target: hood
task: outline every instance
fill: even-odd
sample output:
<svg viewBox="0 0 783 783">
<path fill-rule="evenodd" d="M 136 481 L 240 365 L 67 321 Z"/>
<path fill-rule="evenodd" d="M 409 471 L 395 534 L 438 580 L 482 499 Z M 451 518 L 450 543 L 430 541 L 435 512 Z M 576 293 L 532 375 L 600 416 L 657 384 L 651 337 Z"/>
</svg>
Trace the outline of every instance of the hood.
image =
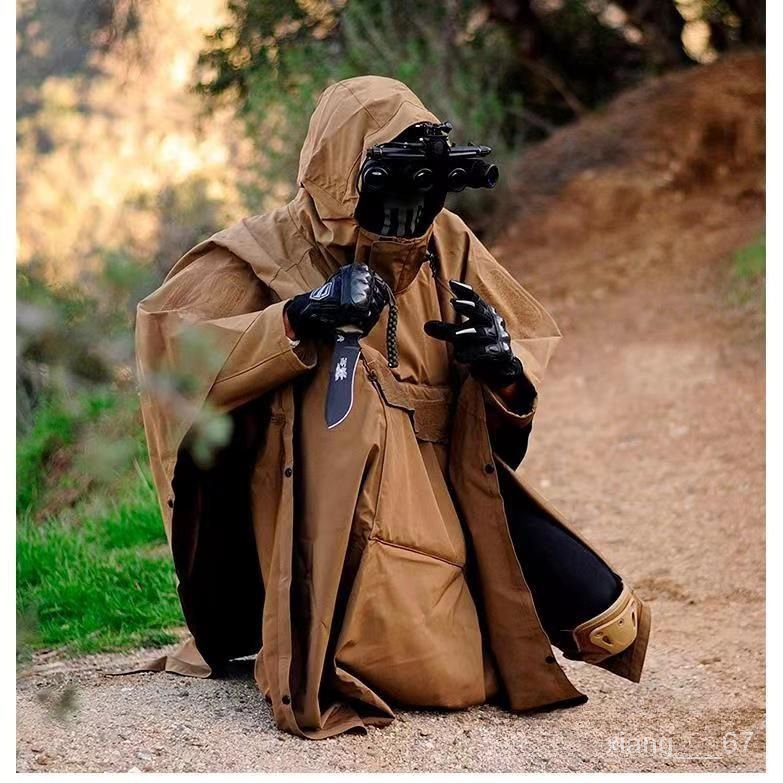
<svg viewBox="0 0 783 783">
<path fill-rule="evenodd" d="M 311 119 L 300 157 L 298 176 L 299 192 L 292 205 L 295 219 L 311 240 L 323 247 L 349 247 L 355 244 L 359 228 L 353 216 L 358 200 L 358 176 L 367 149 L 374 145 L 389 142 L 413 124 L 420 122 L 438 123 L 439 119 L 427 109 L 413 92 L 400 81 L 380 76 L 364 76 L 341 81 L 327 88 L 321 96 Z"/>
</svg>

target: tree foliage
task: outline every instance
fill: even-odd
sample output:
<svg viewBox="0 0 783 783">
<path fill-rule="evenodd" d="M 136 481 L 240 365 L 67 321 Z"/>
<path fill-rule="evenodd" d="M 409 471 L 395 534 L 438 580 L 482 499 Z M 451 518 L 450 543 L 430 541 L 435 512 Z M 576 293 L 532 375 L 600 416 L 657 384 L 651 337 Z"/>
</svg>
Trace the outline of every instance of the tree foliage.
<svg viewBox="0 0 783 783">
<path fill-rule="evenodd" d="M 652 3 L 645 0 L 450 0 L 438 4 L 408 0 L 230 0 L 228 22 L 209 36 L 199 61 L 197 89 L 215 105 L 228 101 L 238 107 L 258 148 L 263 181 L 253 201 L 269 207 L 291 194 L 298 150 L 319 92 L 332 81 L 370 72 L 404 80 L 437 115 L 454 123 L 457 135 L 492 144 L 501 158 L 524 142 L 548 135 L 554 127 L 600 105 L 619 90 L 650 74 L 694 62 L 683 42 L 683 27 L 696 19 L 708 25 L 707 48 L 713 40 L 718 51 L 741 45 L 763 43 L 762 3 L 757 0 L 685 0 Z"/>
</svg>

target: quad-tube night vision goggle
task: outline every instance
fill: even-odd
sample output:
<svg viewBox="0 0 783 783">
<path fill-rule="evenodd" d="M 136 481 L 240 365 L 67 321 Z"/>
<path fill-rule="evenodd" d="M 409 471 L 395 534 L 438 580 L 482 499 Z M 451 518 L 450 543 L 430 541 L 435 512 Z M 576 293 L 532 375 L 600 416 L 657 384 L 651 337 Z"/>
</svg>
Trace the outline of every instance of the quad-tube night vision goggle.
<svg viewBox="0 0 783 783">
<path fill-rule="evenodd" d="M 447 138 L 453 127 L 448 121 L 439 124 L 421 123 L 412 126 L 399 138 L 391 142 L 374 146 L 367 150 L 366 158 L 360 173 L 360 193 L 381 195 L 391 193 L 425 194 L 434 190 L 444 192 L 459 192 L 467 188 L 493 188 L 498 181 L 499 171 L 496 165 L 482 160 L 492 152 L 489 146 L 468 144 L 463 146 L 452 145 Z"/>
</svg>

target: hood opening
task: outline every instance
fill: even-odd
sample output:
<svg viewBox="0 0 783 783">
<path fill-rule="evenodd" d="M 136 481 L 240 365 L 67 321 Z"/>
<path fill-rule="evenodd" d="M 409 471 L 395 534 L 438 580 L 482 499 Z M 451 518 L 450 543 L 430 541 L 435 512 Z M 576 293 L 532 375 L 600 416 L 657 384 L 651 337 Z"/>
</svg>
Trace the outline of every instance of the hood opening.
<svg viewBox="0 0 783 783">
<path fill-rule="evenodd" d="M 376 76 L 363 76 L 339 82 L 327 88 L 321 96 L 312 117 L 300 157 L 298 184 L 312 197 L 319 219 L 324 222 L 339 221 L 357 225 L 354 216 L 358 202 L 358 176 L 367 148 L 391 141 L 412 125 L 421 122 L 439 123 L 438 118 L 428 110 L 408 87 L 397 80 Z"/>
</svg>

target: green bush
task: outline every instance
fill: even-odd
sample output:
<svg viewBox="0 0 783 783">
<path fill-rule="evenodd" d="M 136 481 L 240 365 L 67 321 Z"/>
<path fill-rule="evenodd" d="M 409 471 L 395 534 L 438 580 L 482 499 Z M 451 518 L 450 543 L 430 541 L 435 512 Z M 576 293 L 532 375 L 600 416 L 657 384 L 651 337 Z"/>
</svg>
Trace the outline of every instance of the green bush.
<svg viewBox="0 0 783 783">
<path fill-rule="evenodd" d="M 762 234 L 758 239 L 735 253 L 734 260 L 734 271 L 737 278 L 744 281 L 754 281 L 759 279 L 765 277 L 766 267 L 766 236 Z"/>
<path fill-rule="evenodd" d="M 22 659 L 40 647 L 65 646 L 70 652 L 89 652 L 130 646 L 163 644 L 175 639 L 172 630 L 183 622 L 157 497 L 149 471 L 138 400 L 132 374 L 132 305 L 141 287 L 149 285 L 149 276 L 120 254 L 107 254 L 101 274 L 83 281 L 83 286 L 50 285 L 36 266 L 17 271 L 20 347 L 16 378 L 26 402 L 25 416 L 17 424 L 17 646 Z M 94 359 L 89 365 L 83 360 L 88 351 Z"/>
</svg>

